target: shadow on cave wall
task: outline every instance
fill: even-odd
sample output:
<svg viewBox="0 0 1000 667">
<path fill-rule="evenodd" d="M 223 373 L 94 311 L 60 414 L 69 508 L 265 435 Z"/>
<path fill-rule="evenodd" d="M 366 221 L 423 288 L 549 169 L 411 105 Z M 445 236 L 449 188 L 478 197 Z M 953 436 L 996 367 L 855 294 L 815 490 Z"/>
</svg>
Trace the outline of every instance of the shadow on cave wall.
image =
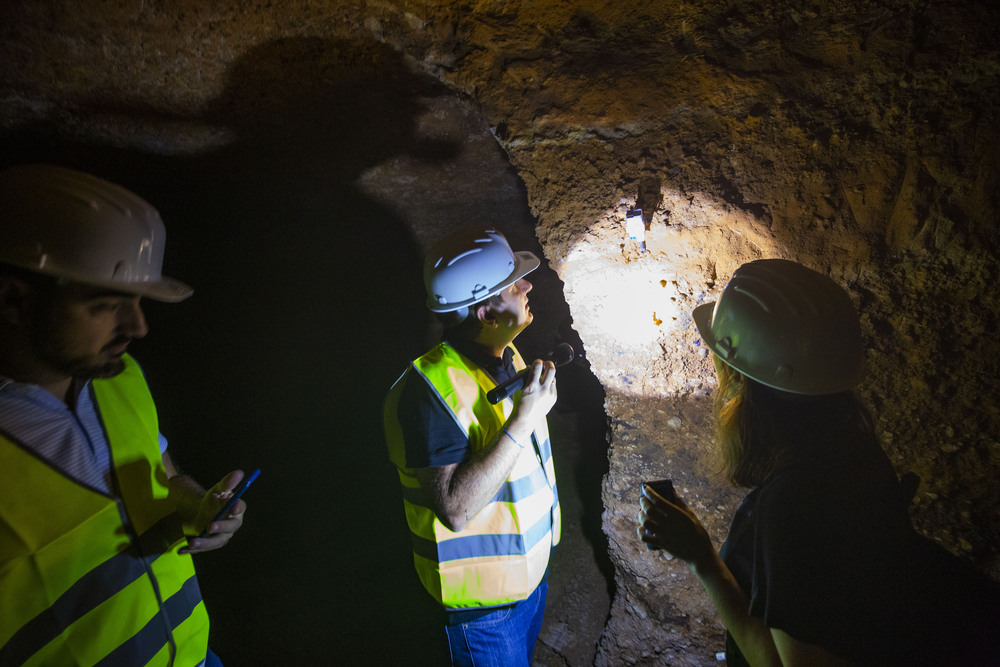
<svg viewBox="0 0 1000 667">
<path fill-rule="evenodd" d="M 433 327 L 423 303 L 420 248 L 401 215 L 355 186 L 359 174 L 398 155 L 434 164 L 447 161 L 463 149 L 458 143 L 418 138 L 416 122 L 428 98 L 452 93 L 435 80 L 411 73 L 396 53 L 380 44 L 291 37 L 252 48 L 229 68 L 225 90 L 195 118 L 168 116 L 150 109 L 111 107 L 97 100 L 75 101 L 55 118 L 0 135 L 3 165 L 42 160 L 90 171 L 133 190 L 158 207 L 169 231 L 165 272 L 193 285 L 196 295 L 179 305 L 144 302 L 152 333 L 132 348 L 148 376 L 174 460 L 203 483 L 211 484 L 233 468 L 263 470 L 248 498 L 247 523 L 229 548 L 196 557 L 199 576 L 213 624 L 212 647 L 229 664 L 320 664 L 348 656 L 359 664 L 444 664 L 448 654 L 436 609 L 414 575 L 396 475 L 385 455 L 380 410 L 387 389 L 411 359 L 423 352 Z M 562 465 L 565 502 L 579 502 L 582 529 L 611 593 L 613 574 L 601 525 L 600 484 L 607 467 L 602 389 L 584 362 L 561 370 L 559 406 L 571 431 Z M 538 289 L 547 325 L 522 341 L 525 354 L 537 353 L 553 336 L 583 350 L 558 286 Z M 78 126 L 94 116 L 129 124 L 144 150 L 79 140 Z M 226 146 L 198 154 L 164 156 L 156 152 L 207 127 L 233 139 Z M 572 589 L 574 572 L 565 572 L 563 586 Z"/>
<path fill-rule="evenodd" d="M 194 286 L 194 297 L 180 305 L 146 304 L 152 334 L 132 348 L 147 374 L 175 460 L 207 485 L 234 468 L 263 470 L 247 499 L 250 509 L 245 528 L 227 549 L 196 557 L 202 587 L 213 621 L 212 647 L 229 664 L 314 664 L 349 655 L 372 664 L 439 663 L 447 659 L 442 631 L 414 574 L 395 473 L 388 462 L 381 433 L 381 404 L 388 388 L 409 361 L 423 351 L 428 320 L 421 285 L 407 277 L 420 275 L 420 250 L 399 215 L 351 185 L 362 171 L 403 152 L 427 161 L 444 160 L 460 147 L 414 139 L 421 98 L 445 92 L 438 82 L 409 73 L 396 53 L 377 45 L 295 37 L 252 48 L 231 67 L 225 92 L 196 120 L 229 127 L 237 139 L 225 147 L 197 157 L 165 157 L 62 139 L 55 123 L 23 128 L 3 138 L 5 162 L 48 161 L 88 170 L 135 190 L 159 208 L 169 230 L 165 272 Z M 176 123 L 141 109 L 115 110 L 118 116 Z"/>
</svg>

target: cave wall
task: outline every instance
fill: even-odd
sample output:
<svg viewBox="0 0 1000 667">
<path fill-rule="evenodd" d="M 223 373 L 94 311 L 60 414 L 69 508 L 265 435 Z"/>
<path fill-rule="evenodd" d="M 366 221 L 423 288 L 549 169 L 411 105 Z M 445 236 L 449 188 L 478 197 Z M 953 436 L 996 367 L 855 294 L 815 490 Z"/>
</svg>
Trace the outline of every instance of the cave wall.
<svg viewBox="0 0 1000 667">
<path fill-rule="evenodd" d="M 525 247 L 536 243 L 548 262 L 535 296 L 551 307 L 529 348 L 554 335 L 578 337 L 605 397 L 608 460 L 573 465 L 604 473 L 602 500 L 603 539 L 584 540 L 614 562 L 614 596 L 601 633 L 579 631 L 576 654 L 557 638 L 583 626 L 555 610 L 542 639 L 560 645 L 545 664 L 713 664 L 722 644 L 719 623 L 686 568 L 641 548 L 633 536 L 639 482 L 647 476 L 673 476 L 720 543 L 742 492 L 725 487 L 713 472 L 708 401 L 715 380 L 688 315 L 695 305 L 716 298 L 735 267 L 757 256 L 789 257 L 827 273 L 847 288 L 861 310 L 870 371 L 861 391 L 876 410 L 882 442 L 900 472 L 912 469 L 923 478 L 912 513 L 919 529 L 1000 580 L 1000 409 L 998 260 L 997 9 L 987 2 L 639 2 L 342 2 L 24 2 L 5 2 L 0 30 L 0 111 L 5 163 L 42 158 L 100 170 L 157 203 L 171 231 L 170 272 L 203 287 L 185 315 L 156 309 L 165 335 L 148 339 L 185 380 L 162 380 L 161 410 L 171 394 L 200 399 L 177 405 L 190 419 L 175 419 L 173 441 L 239 441 L 262 456 L 276 443 L 294 439 L 295 424 L 263 417 L 274 412 L 316 421 L 316 432 L 336 433 L 350 420 L 375 421 L 381 391 L 432 336 L 415 282 L 422 250 L 448 227 L 475 218 L 499 225 Z M 331 510 L 330 539 L 352 539 L 398 513 L 396 496 Z M 315 577 L 316 556 L 305 537 L 287 537 L 290 553 L 270 552 L 252 568 L 291 568 L 304 581 Z M 364 580 L 328 572 L 303 605 L 371 597 Z M 305 471 L 293 445 L 281 474 L 310 490 L 337 482 L 323 464 Z M 377 454 L 355 455 L 346 448 L 321 462 L 341 471 L 376 465 Z M 624 235 L 624 212 L 637 205 L 645 211 L 645 250 Z M 355 347 L 361 329 L 373 361 L 366 366 L 315 350 Z M 399 542 L 368 565 L 395 571 L 409 568 Z M 218 583 L 219 608 L 233 613 L 250 599 Z M 268 497 L 262 488 L 259 503 L 315 507 L 316 496 Z M 376 378 L 351 395 L 331 386 L 344 374 Z M 262 383 L 260 357 L 280 358 L 281 383 Z M 309 384 L 314 405 L 272 402 Z M 212 319 L 224 307 L 244 314 L 237 324 Z M 356 638 L 337 636 L 346 654 L 362 651 Z M 250 236 L 242 219 L 270 232 Z M 326 626 L 318 619 L 305 624 L 311 634 Z M 204 567 L 221 573 L 222 555 Z M 398 601 L 374 609 L 389 614 Z"/>
</svg>

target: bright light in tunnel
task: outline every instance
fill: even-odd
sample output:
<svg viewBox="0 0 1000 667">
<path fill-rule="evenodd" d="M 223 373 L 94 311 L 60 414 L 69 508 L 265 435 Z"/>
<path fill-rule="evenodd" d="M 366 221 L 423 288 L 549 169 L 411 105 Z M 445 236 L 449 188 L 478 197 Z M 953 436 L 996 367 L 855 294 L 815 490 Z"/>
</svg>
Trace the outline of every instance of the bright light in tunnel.
<svg viewBox="0 0 1000 667">
<path fill-rule="evenodd" d="M 687 320 L 681 311 L 687 304 L 679 286 L 688 284 L 672 261 L 662 253 L 648 252 L 622 254 L 619 237 L 599 239 L 598 243 L 587 241 L 576 245 L 566 258 L 563 273 L 567 300 L 570 304 L 575 326 L 582 336 L 592 368 L 607 389 L 634 395 L 663 396 L 677 392 L 683 380 L 678 359 Z"/>
<path fill-rule="evenodd" d="M 597 316 L 593 322 L 600 333 L 625 345 L 639 345 L 651 343 L 674 327 L 677 321 L 676 284 L 670 278 L 674 275 L 659 264 L 636 262 L 631 264 L 606 265 L 603 269 L 579 275 L 573 287 L 580 297 L 593 303 Z"/>
<path fill-rule="evenodd" d="M 661 203 L 644 232 L 645 250 L 625 232 L 631 202 L 623 200 L 576 237 L 558 264 L 574 326 L 582 338 L 591 367 L 608 392 L 647 397 L 705 394 L 715 383 L 714 366 L 692 322 L 691 313 L 696 306 L 716 298 L 730 275 L 741 263 L 763 256 L 783 256 L 769 228 L 747 213 L 699 193 L 682 193 L 663 187 Z"/>
</svg>

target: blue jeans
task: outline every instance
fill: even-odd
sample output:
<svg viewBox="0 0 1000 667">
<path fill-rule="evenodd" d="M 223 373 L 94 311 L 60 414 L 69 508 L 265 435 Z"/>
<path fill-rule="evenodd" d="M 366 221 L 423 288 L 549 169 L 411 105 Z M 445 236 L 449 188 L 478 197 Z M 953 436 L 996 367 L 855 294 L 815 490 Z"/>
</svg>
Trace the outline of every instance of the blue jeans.
<svg viewBox="0 0 1000 667">
<path fill-rule="evenodd" d="M 536 640 L 541 628 L 547 592 L 547 583 L 541 583 L 528 598 L 512 606 L 502 608 L 469 622 L 446 626 L 453 667 L 530 667 Z"/>
</svg>

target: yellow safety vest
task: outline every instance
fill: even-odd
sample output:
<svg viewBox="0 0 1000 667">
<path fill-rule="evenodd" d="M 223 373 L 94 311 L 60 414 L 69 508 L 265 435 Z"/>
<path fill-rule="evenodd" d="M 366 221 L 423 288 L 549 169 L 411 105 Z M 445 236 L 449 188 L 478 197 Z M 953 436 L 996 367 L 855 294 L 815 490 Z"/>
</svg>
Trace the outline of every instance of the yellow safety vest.
<svg viewBox="0 0 1000 667">
<path fill-rule="evenodd" d="M 460 532 L 451 532 L 433 513 L 412 469 L 406 467 L 402 431 L 395 413 L 405 381 L 427 381 L 469 439 L 472 453 L 489 445 L 508 419 L 520 394 L 492 406 L 485 396 L 497 384 L 489 375 L 444 342 L 421 357 L 416 360 L 394 385 L 385 404 L 385 428 L 390 457 L 397 468 L 403 492 L 404 507 L 413 542 L 415 567 L 425 589 L 447 609 L 500 606 L 526 599 L 540 583 L 546 571 L 551 547 L 559 543 L 561 520 L 549 436 L 544 418 L 519 456 L 508 478 L 493 498 Z M 522 370 L 526 366 L 513 345 L 515 369 Z"/>
<path fill-rule="evenodd" d="M 0 665 L 175 665 L 185 667 L 200 664 L 206 657 L 209 623 L 190 555 L 177 553 L 187 543 L 174 505 L 167 497 L 166 477 L 158 444 L 158 425 L 154 404 L 138 364 L 126 356 L 126 370 L 114 378 L 92 381 L 98 409 L 108 437 L 114 473 L 121 498 L 110 496 L 73 480 L 0 430 L 0 471 L 4 471 L 0 494 Z"/>
</svg>

